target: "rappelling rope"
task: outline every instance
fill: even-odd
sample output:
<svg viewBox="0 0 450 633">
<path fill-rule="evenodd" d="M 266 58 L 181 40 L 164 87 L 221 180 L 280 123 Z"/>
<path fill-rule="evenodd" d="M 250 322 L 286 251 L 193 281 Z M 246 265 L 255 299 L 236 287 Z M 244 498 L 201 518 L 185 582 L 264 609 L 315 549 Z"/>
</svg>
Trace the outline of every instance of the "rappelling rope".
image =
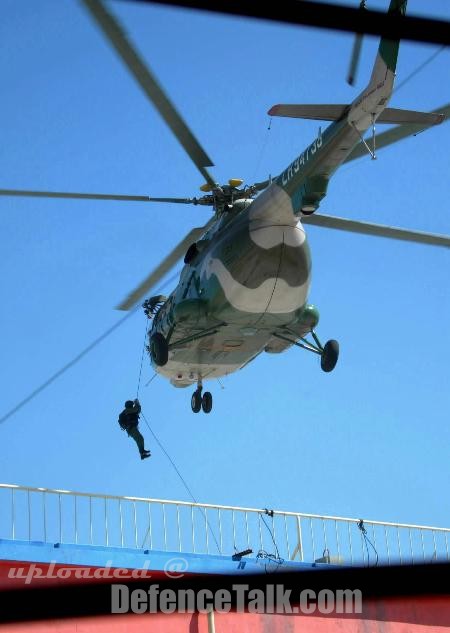
<svg viewBox="0 0 450 633">
<path fill-rule="evenodd" d="M 183 485 L 195 504 L 198 510 L 201 511 L 205 518 L 206 523 L 209 529 L 217 548 L 219 554 L 221 554 L 221 550 L 217 539 L 211 526 L 209 522 L 206 514 L 203 508 L 199 507 L 199 503 L 193 494 L 190 488 L 173 460 L 160 441 L 151 427 L 145 415 L 141 412 L 140 416 L 141 415 L 145 422 L 150 432 L 157 443 L 171 464 L 181 481 Z M 149 526 L 146 533 L 142 543 L 143 548 L 148 535 L 150 528 Z"/>
<path fill-rule="evenodd" d="M 198 503 L 187 483 L 175 463 L 154 432 L 145 416 L 142 412 L 140 413 L 153 437 L 171 464 L 181 481 L 186 490 L 194 502 L 194 503 L 198 505 Z M 144 357 L 149 326 L 149 319 L 146 319 L 144 339 L 142 348 L 140 364 L 136 393 L 136 397 L 138 400 L 140 388 Z M 207 519 L 207 517 L 202 508 L 197 508 L 203 512 L 206 521 L 220 554 L 220 548 L 215 535 Z M 142 546 L 143 547 L 148 535 L 150 527 L 148 529 L 143 541 Z M 149 382 L 156 376 L 156 372 L 155 374 Z"/>
<path fill-rule="evenodd" d="M 171 464 L 181 481 L 186 490 L 194 502 L 198 506 L 198 502 L 192 492 L 186 481 L 173 460 L 160 441 L 151 427 L 146 417 L 142 412 L 140 413 L 153 437 Z M 141 356 L 139 373 L 136 394 L 136 398 L 139 398 L 139 394 L 142 372 L 145 349 L 146 349 L 146 343 L 149 327 L 149 320 L 147 319 L 145 327 L 145 332 L 143 346 Z M 221 552 L 219 545 L 215 535 L 208 521 L 205 513 L 202 508 L 198 508 L 204 514 L 206 522 L 214 540 L 220 554 Z M 148 528 L 143 541 L 142 546 L 143 547 L 148 535 L 150 527 Z M 157 375 L 155 374 L 151 380 Z"/>
<path fill-rule="evenodd" d="M 141 412 L 140 414 L 144 420 L 146 424 L 157 443 L 168 459 L 179 477 L 188 493 L 196 504 L 198 503 L 193 494 L 191 490 L 172 459 L 150 426 L 150 425 L 144 414 Z M 147 319 L 145 330 L 144 342 L 142 351 L 141 356 L 140 366 L 137 389 L 137 398 L 139 397 L 139 393 L 142 371 L 145 348 L 148 330 L 148 321 Z"/>
<path fill-rule="evenodd" d="M 141 415 L 154 438 L 157 443 L 170 462 L 183 484 L 188 493 L 196 505 L 198 502 L 192 492 L 179 470 L 174 462 L 150 426 L 150 424 L 142 412 Z"/>
<path fill-rule="evenodd" d="M 149 321 L 146 317 L 145 331 L 144 340 L 141 357 L 139 373 L 138 380 L 136 395 L 136 398 L 139 398 L 139 394 L 141 378 L 143 365 L 144 356 L 146 347 L 146 343 L 149 325 Z"/>
<path fill-rule="evenodd" d="M 198 503 L 188 485 L 170 456 L 165 449 L 152 429 L 148 421 L 142 412 L 140 414 L 144 420 L 146 424 L 157 443 L 168 459 L 172 465 L 187 491 L 190 496 L 191 496 L 195 503 Z M 139 398 L 140 385 L 141 381 L 142 372 L 145 349 L 149 326 L 149 321 L 147 318 L 145 326 L 145 332 L 144 339 L 141 356 L 139 373 L 136 393 L 136 397 Z M 155 374 L 152 379 L 157 375 Z"/>
</svg>

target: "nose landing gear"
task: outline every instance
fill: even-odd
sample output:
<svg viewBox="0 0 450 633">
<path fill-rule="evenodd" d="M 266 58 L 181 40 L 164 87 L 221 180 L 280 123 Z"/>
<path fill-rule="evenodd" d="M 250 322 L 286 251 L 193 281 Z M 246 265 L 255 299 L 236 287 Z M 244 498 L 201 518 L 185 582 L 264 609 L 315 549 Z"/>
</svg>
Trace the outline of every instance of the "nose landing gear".
<svg viewBox="0 0 450 633">
<path fill-rule="evenodd" d="M 199 381 L 197 388 L 193 393 L 191 399 L 191 408 L 194 413 L 198 413 L 202 409 L 204 413 L 210 413 L 212 409 L 213 401 L 211 392 L 204 392 L 202 397 L 202 385 Z"/>
</svg>

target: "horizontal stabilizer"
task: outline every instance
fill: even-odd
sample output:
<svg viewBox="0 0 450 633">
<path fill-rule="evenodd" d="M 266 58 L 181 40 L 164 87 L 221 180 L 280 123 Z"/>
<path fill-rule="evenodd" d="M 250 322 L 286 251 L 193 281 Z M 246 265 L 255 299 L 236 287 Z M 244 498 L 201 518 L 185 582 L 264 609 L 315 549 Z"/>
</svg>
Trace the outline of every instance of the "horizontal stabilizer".
<svg viewBox="0 0 450 633">
<path fill-rule="evenodd" d="M 268 115 L 275 116 L 330 121 L 334 121 L 342 119 L 351 106 L 344 104 L 279 104 L 274 106 L 269 110 Z M 422 112 L 393 108 L 385 108 L 377 119 L 377 123 L 396 124 L 416 124 L 425 126 L 429 126 L 439 124 L 443 122 L 445 118 L 444 114 L 426 112 Z"/>
<path fill-rule="evenodd" d="M 417 124 L 427 126 L 439 124 L 443 122 L 445 118 L 444 114 L 429 112 L 422 112 L 393 108 L 385 108 L 377 120 L 378 123 L 403 124 Z"/>
<path fill-rule="evenodd" d="M 309 119 L 328 121 L 334 121 L 340 119 L 349 108 L 349 105 L 345 104 L 279 104 L 272 107 L 268 112 L 269 116 L 274 116 Z"/>
</svg>

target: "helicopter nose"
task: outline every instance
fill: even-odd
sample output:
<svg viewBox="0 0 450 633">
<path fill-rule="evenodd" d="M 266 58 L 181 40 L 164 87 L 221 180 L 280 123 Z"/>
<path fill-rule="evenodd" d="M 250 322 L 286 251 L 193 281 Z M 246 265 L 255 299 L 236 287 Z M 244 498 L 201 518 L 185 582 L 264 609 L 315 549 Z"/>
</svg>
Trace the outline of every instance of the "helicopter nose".
<svg viewBox="0 0 450 633">
<path fill-rule="evenodd" d="M 222 297 L 222 301 L 214 302 L 221 317 L 228 321 L 230 311 L 235 311 L 234 318 L 248 318 L 250 312 L 257 318 L 266 313 L 283 314 L 294 312 L 305 304 L 309 287 L 310 275 L 310 261 L 309 250 L 303 231 L 294 227 L 271 227 L 259 228 L 257 237 L 250 235 L 248 229 L 235 236 L 231 243 L 225 245 L 209 259 L 206 269 L 207 284 L 217 283 L 217 297 Z M 233 252 L 239 253 L 238 257 L 232 257 Z"/>
</svg>

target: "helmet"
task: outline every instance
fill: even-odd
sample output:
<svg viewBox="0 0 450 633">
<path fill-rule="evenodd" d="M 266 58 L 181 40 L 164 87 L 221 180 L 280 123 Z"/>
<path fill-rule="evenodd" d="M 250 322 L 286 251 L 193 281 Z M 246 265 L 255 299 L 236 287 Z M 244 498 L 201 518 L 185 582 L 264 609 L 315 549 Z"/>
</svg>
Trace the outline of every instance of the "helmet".
<svg viewBox="0 0 450 633">
<path fill-rule="evenodd" d="M 134 405 L 133 401 L 127 400 L 125 403 L 125 408 L 132 408 Z"/>
</svg>

